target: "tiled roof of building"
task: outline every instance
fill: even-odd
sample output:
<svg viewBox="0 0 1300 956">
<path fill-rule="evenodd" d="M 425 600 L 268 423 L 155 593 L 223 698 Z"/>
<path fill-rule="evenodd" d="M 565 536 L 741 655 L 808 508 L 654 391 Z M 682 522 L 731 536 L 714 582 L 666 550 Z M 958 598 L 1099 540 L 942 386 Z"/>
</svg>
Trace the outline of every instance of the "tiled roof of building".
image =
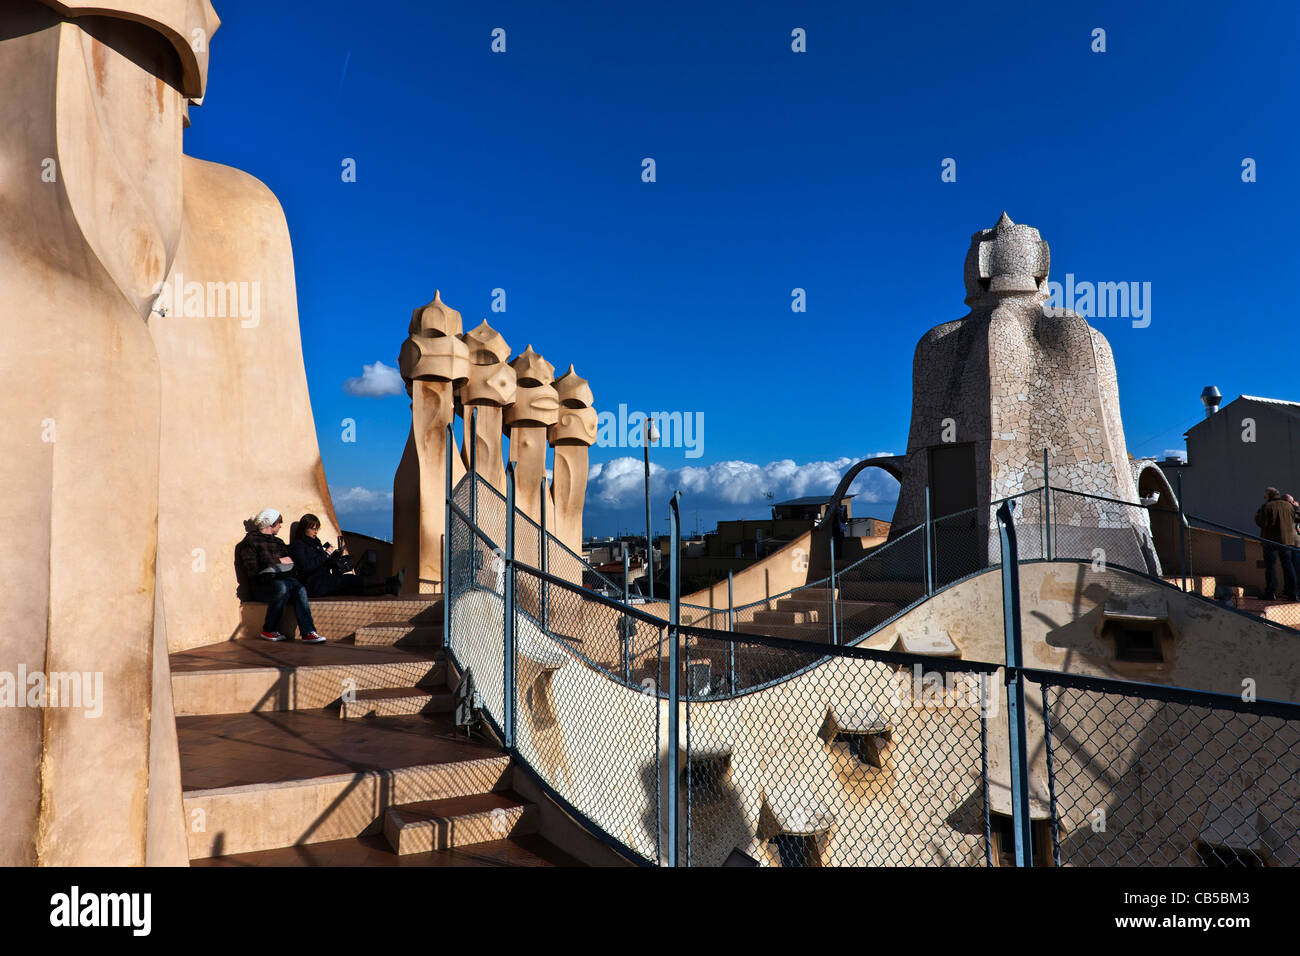
<svg viewBox="0 0 1300 956">
<path fill-rule="evenodd" d="M 1300 402 L 1256 396 L 1244 395 L 1240 395 L 1238 398 L 1247 400 L 1293 407 L 1300 407 Z"/>
<path fill-rule="evenodd" d="M 775 506 L 808 506 L 825 504 L 832 493 L 827 493 L 820 495 L 807 496 L 780 502 L 774 502 Z M 856 496 L 856 492 L 852 494 L 846 494 L 843 498 L 851 498 Z"/>
</svg>

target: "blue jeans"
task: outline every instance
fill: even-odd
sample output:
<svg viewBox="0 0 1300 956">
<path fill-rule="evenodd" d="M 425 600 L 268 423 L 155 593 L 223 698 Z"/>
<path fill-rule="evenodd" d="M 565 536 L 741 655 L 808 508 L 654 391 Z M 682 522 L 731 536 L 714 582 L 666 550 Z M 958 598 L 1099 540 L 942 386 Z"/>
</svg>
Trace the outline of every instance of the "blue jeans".
<svg viewBox="0 0 1300 956">
<path fill-rule="evenodd" d="M 306 589 L 297 579 L 290 576 L 281 576 L 268 583 L 258 583 L 254 588 L 254 598 L 269 604 L 264 626 L 264 631 L 278 631 L 286 604 L 292 602 L 300 635 L 306 635 L 316 630 L 311 613 Z"/>
<path fill-rule="evenodd" d="M 1283 545 L 1263 542 L 1263 553 L 1265 568 L 1265 595 L 1282 596 L 1293 600 L 1300 600 L 1300 592 L 1297 581 L 1296 551 Z M 1282 569 L 1284 594 L 1279 595 L 1277 588 L 1277 574 L 1274 564 L 1274 554 Z"/>
</svg>

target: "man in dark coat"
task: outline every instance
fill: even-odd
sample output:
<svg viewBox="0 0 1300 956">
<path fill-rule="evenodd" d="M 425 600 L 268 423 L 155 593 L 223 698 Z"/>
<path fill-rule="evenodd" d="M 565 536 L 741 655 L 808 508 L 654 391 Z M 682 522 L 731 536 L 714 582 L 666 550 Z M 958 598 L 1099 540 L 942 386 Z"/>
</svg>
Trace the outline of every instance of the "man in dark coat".
<svg viewBox="0 0 1300 956">
<path fill-rule="evenodd" d="M 1261 531 L 1265 571 L 1264 599 L 1271 600 L 1277 599 L 1277 575 L 1274 565 L 1274 557 L 1281 566 L 1285 596 L 1292 601 L 1300 601 L 1300 585 L 1297 581 L 1296 553 L 1297 537 L 1297 524 L 1300 520 L 1300 511 L 1293 502 L 1284 499 L 1276 488 L 1270 487 L 1265 490 L 1266 501 L 1257 511 L 1255 520 Z"/>
</svg>

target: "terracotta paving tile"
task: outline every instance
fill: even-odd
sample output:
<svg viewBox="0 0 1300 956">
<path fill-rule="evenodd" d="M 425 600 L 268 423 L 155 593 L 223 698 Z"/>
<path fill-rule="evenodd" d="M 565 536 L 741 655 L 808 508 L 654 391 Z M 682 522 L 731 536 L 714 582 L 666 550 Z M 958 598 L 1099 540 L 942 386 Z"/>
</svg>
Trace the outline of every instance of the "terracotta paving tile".
<svg viewBox="0 0 1300 956">
<path fill-rule="evenodd" d="M 503 755 L 496 747 L 467 740 L 463 733 L 457 732 L 449 715 L 384 717 L 364 720 L 341 720 L 333 710 L 189 716 L 177 718 L 182 784 L 184 791 L 309 779 L 318 777 L 479 759 Z"/>
<path fill-rule="evenodd" d="M 371 836 L 190 861 L 192 866 L 215 867 L 265 866 L 278 867 L 312 866 L 331 867 L 380 866 L 411 867 L 563 867 L 582 866 L 580 862 L 537 835 L 522 835 L 507 840 L 495 841 L 455 849 L 397 856 L 382 836 Z"/>
</svg>

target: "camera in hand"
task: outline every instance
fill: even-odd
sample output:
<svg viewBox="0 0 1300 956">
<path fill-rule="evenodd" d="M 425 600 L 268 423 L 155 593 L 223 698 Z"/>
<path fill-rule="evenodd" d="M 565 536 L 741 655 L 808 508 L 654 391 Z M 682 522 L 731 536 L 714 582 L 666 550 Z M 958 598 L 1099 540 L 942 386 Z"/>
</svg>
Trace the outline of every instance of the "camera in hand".
<svg viewBox="0 0 1300 956">
<path fill-rule="evenodd" d="M 352 569 L 352 565 L 350 556 L 344 553 L 344 539 L 341 534 L 338 538 L 338 544 L 337 549 L 334 553 L 335 559 L 335 566 L 341 572 L 346 573 Z"/>
</svg>

